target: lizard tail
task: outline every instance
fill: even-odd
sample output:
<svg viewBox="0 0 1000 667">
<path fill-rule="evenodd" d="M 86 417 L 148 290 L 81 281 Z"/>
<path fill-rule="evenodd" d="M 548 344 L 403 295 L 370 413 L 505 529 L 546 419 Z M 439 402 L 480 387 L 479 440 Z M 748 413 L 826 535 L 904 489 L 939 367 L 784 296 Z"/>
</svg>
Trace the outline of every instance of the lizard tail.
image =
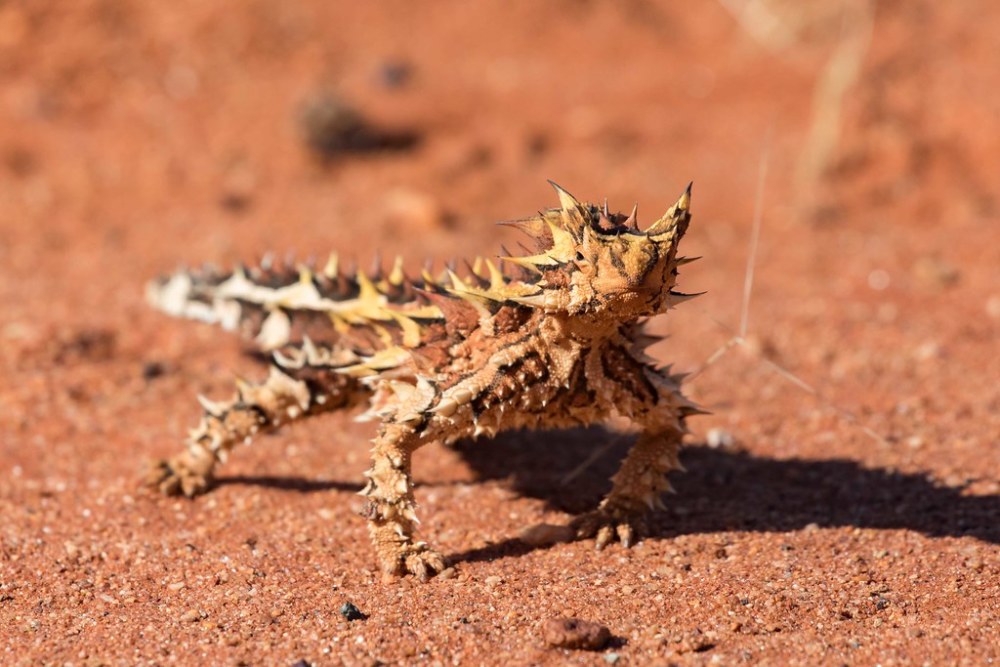
<svg viewBox="0 0 1000 667">
<path fill-rule="evenodd" d="M 156 308 L 171 315 L 218 325 L 252 339 L 263 351 L 275 350 L 289 343 L 301 342 L 304 336 L 326 342 L 349 333 L 356 348 L 373 351 L 399 342 L 411 348 L 419 343 L 421 329 L 414 317 L 421 322 L 441 318 L 441 311 L 414 290 L 427 287 L 423 282 L 414 283 L 405 278 L 398 259 L 388 276 L 374 270 L 370 276 L 352 267 L 341 271 L 335 254 L 321 270 L 310 264 L 276 263 L 267 259 L 249 267 L 238 266 L 227 272 L 209 266 L 193 270 L 183 270 L 150 282 L 146 289 L 147 300 Z"/>
</svg>

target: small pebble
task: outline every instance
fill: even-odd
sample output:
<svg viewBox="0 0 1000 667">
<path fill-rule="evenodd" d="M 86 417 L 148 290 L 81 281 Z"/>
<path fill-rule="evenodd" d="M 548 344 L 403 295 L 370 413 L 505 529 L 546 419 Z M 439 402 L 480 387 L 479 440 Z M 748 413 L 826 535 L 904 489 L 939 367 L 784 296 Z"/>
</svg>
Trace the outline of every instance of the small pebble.
<svg viewBox="0 0 1000 667">
<path fill-rule="evenodd" d="M 569 542 L 573 540 L 574 536 L 574 530 L 569 526 L 549 524 L 538 524 L 527 528 L 520 533 L 519 539 L 526 544 L 533 547 L 543 547 L 565 542 Z"/>
<path fill-rule="evenodd" d="M 342 616 L 348 621 L 365 620 L 368 616 L 360 611 L 352 602 L 348 601 L 342 605 L 339 611 Z"/>
<path fill-rule="evenodd" d="M 165 374 L 167 370 L 163 363 L 153 361 L 145 363 L 142 369 L 142 376 L 144 380 L 151 380 L 159 377 Z"/>
<path fill-rule="evenodd" d="M 706 435 L 706 444 L 710 447 L 715 449 L 722 448 L 729 448 L 733 447 L 735 443 L 735 439 L 732 433 L 720 428 L 711 428 Z"/>
<path fill-rule="evenodd" d="M 194 622 L 200 620 L 201 616 L 200 612 L 196 609 L 189 609 L 181 615 L 179 620 L 183 622 Z"/>
<path fill-rule="evenodd" d="M 882 291 L 888 288 L 891 283 L 891 277 L 887 270 L 881 269 L 875 269 L 870 272 L 868 278 L 868 284 L 871 289 L 878 291 Z"/>
<path fill-rule="evenodd" d="M 1000 295 L 992 295 L 986 300 L 985 310 L 988 316 L 993 319 L 1000 319 Z"/>
<path fill-rule="evenodd" d="M 922 257 L 914 264 L 914 272 L 918 280 L 931 287 L 951 287 L 958 283 L 961 277 L 959 269 L 948 260 L 941 257 Z"/>
<path fill-rule="evenodd" d="M 710 650 L 715 647 L 716 637 L 714 632 L 703 632 L 698 629 L 689 632 L 683 633 L 674 644 L 674 649 L 678 654 L 693 653 L 698 653 Z"/>
<path fill-rule="evenodd" d="M 559 617 L 547 620 L 542 627 L 542 635 L 544 640 L 550 647 L 571 649 L 594 650 L 600 650 L 606 646 L 611 638 L 611 633 L 607 627 L 591 621 L 574 618 Z"/>
</svg>

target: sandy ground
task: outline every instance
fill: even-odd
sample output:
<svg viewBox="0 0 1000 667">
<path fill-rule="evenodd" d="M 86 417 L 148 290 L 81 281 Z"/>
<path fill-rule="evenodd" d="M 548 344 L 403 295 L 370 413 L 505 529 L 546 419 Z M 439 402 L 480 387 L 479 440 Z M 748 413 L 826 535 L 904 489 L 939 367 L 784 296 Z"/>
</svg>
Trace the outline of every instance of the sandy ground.
<svg viewBox="0 0 1000 667">
<path fill-rule="evenodd" d="M 253 664 L 991 664 L 1000 656 L 1000 237 L 995 173 L 1000 152 L 1000 94 L 995 78 L 1000 6 L 993 2 L 749 3 L 620 2 L 326 3 L 81 1 L 0 3 L 0 663 L 16 665 Z M 424 528 L 456 567 L 451 579 L 385 581 L 377 574 L 355 492 L 365 466 L 370 428 L 337 414 L 265 439 L 236 453 L 212 494 L 194 501 L 152 497 L 137 488 L 144 460 L 173 453 L 199 415 L 194 395 L 226 396 L 234 373 L 261 373 L 241 342 L 207 326 L 170 320 L 143 304 L 144 282 L 182 263 L 249 261 L 267 249 L 319 255 L 335 248 L 368 262 L 376 249 L 411 261 L 495 253 L 512 236 L 490 224 L 555 204 L 548 177 L 580 196 L 627 210 L 635 200 L 647 224 L 693 179 L 695 217 L 684 250 L 706 259 L 686 268 L 681 288 L 709 293 L 655 325 L 672 336 L 653 353 L 688 370 L 697 368 L 738 329 L 761 156 L 768 164 L 747 341 L 691 381 L 689 392 L 715 414 L 698 419 L 669 510 L 656 516 L 653 536 L 629 551 L 581 542 L 534 550 L 516 538 L 527 525 L 562 522 L 598 501 L 625 446 L 603 431 L 512 435 L 451 450 L 430 446 L 415 458 Z M 351 102 L 369 123 L 363 146 L 317 155 L 317 123 L 333 94 Z M 614 637 L 603 653 L 564 651 L 544 645 L 543 622 L 563 614 L 605 624 Z M 338 611 L 349 600 L 368 616 L 349 623 Z M 817 393 L 797 387 L 768 363 L 791 371 Z M 602 453 L 581 474 L 566 479 L 594 451 Z"/>
</svg>

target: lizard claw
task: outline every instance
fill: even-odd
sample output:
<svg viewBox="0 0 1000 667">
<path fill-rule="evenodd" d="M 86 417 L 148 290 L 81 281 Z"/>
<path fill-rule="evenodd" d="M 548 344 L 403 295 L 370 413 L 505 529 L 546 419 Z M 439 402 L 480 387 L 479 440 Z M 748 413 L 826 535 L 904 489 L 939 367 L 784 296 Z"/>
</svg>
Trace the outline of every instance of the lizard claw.
<svg viewBox="0 0 1000 667">
<path fill-rule="evenodd" d="M 401 556 L 401 568 L 404 574 L 411 574 L 417 577 L 420 581 L 425 582 L 433 576 L 445 570 L 446 566 L 445 560 L 441 554 L 428 548 L 425 544 L 420 543 L 407 549 Z"/>
<path fill-rule="evenodd" d="M 617 539 L 627 549 L 637 542 L 641 535 L 646 532 L 646 523 L 641 514 L 633 513 L 602 507 L 597 510 L 581 515 L 574 520 L 571 525 L 575 530 L 577 538 L 581 539 L 594 538 L 596 550 L 602 550 L 609 544 Z"/>
</svg>

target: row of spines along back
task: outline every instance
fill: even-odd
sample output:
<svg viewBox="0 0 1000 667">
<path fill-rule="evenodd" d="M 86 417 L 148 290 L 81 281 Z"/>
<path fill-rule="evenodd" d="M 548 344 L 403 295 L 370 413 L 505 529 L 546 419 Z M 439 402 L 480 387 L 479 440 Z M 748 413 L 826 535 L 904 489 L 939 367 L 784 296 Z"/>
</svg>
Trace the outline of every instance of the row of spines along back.
<svg viewBox="0 0 1000 667">
<path fill-rule="evenodd" d="M 228 273 L 210 265 L 193 270 L 182 270 L 150 285 L 150 301 L 170 314 L 217 323 L 255 339 L 264 349 L 273 349 L 298 339 L 307 329 L 319 333 L 331 324 L 341 334 L 364 339 L 375 333 L 383 346 L 393 344 L 413 347 L 426 340 L 431 321 L 446 320 L 446 330 L 462 335 L 489 318 L 506 302 L 520 300 L 536 292 L 538 288 L 504 275 L 493 261 L 480 258 L 466 264 L 466 276 L 460 277 L 450 265 L 435 278 L 426 266 L 417 280 L 406 277 L 399 258 L 386 273 L 377 260 L 369 274 L 350 266 L 342 267 L 338 256 L 333 254 L 320 270 L 313 261 L 297 264 L 290 259 L 278 264 L 268 255 L 254 266 L 238 266 Z"/>
<path fill-rule="evenodd" d="M 472 261 L 463 260 L 464 271 L 459 272 L 456 260 L 449 261 L 442 270 L 435 272 L 432 262 L 427 261 L 416 278 L 410 277 L 404 270 L 402 257 L 397 257 L 387 271 L 377 254 L 368 273 L 359 269 L 354 261 L 344 262 L 337 253 L 332 253 L 321 268 L 313 258 L 299 263 L 289 256 L 282 262 L 276 261 L 272 254 L 264 255 L 258 263 L 249 265 L 237 264 L 231 272 L 225 272 L 210 264 L 186 272 L 197 287 L 208 290 L 218 287 L 235 276 L 239 276 L 260 287 L 276 290 L 299 282 L 313 284 L 324 298 L 340 301 L 362 298 L 372 291 L 385 297 L 391 303 L 401 304 L 417 299 L 421 292 L 445 294 L 469 289 L 486 294 L 495 289 L 502 300 L 506 285 L 534 278 L 529 272 L 502 260 L 495 261 L 478 256 Z"/>
</svg>

